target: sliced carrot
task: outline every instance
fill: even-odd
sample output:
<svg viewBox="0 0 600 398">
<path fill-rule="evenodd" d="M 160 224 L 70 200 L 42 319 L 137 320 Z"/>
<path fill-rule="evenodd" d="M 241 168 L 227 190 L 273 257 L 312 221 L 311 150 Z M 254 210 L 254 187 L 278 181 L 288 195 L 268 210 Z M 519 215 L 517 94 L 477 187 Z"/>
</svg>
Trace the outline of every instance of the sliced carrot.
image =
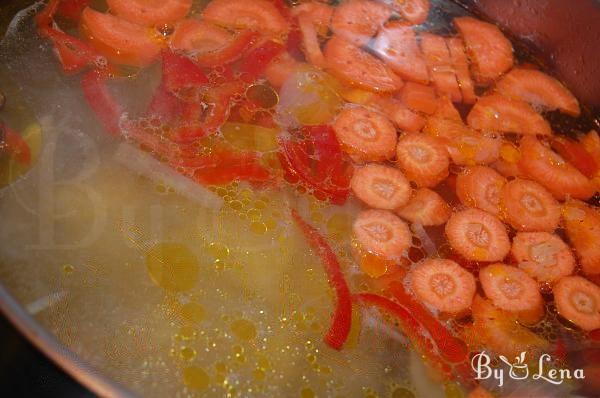
<svg viewBox="0 0 600 398">
<path fill-rule="evenodd" d="M 441 141 L 435 137 L 423 134 L 415 133 L 404 134 L 399 140 L 396 151 L 397 157 L 397 163 L 400 168 L 410 180 L 415 182 L 420 187 L 433 187 L 445 179 L 448 175 L 449 162 L 448 155 Z"/>
<path fill-rule="evenodd" d="M 495 87 L 495 91 L 502 95 L 507 97 L 524 101 L 536 106 L 551 110 L 557 109 L 569 115 L 577 117 L 580 113 L 580 108 L 577 100 L 569 90 L 556 79 L 538 70 L 517 68 L 514 68 L 497 82 Z"/>
<path fill-rule="evenodd" d="M 159 1 L 137 0 L 107 0 L 107 4 L 111 12 L 121 18 L 133 23 L 148 26 L 155 26 L 163 24 L 170 24 L 184 18 L 188 13 L 192 5 L 192 0 L 163 0 Z"/>
<path fill-rule="evenodd" d="M 382 114 L 363 107 L 348 107 L 340 112 L 333 126 L 337 138 L 344 151 L 351 155 L 354 160 L 358 162 L 371 161 L 379 161 L 392 158 L 394 154 L 394 147 L 397 141 L 397 136 L 395 128 L 389 120 Z"/>
<path fill-rule="evenodd" d="M 445 225 L 445 232 L 450 246 L 459 254 L 468 260 L 488 262 L 497 261 L 501 261 L 507 255 L 510 250 L 510 241 L 504 224 L 495 216 L 482 210 L 470 208 L 453 214 Z"/>
<path fill-rule="evenodd" d="M 516 313 L 519 321 L 528 324 L 534 324 L 541 320 L 544 315 L 544 302 L 539 289 L 538 283 L 524 271 L 516 267 L 498 263 L 487 266 L 479 271 L 479 279 L 482 287 L 486 295 L 493 303 L 497 307 L 503 310 Z"/>
<path fill-rule="evenodd" d="M 376 58 L 350 42 L 340 37 L 335 36 L 325 45 L 324 55 L 330 72 L 334 75 L 350 84 L 369 90 L 381 92 L 393 92 L 399 90 L 403 84 L 401 79 L 382 61 Z"/>
<path fill-rule="evenodd" d="M 284 83 L 293 73 L 297 71 L 301 64 L 297 61 L 287 52 L 285 52 L 271 62 L 266 68 L 264 73 L 267 80 L 271 85 L 278 88 L 281 87 Z"/>
<path fill-rule="evenodd" d="M 470 75 L 468 60 L 466 55 L 463 41 L 458 38 L 446 38 L 446 44 L 449 50 L 452 64 L 454 68 L 462 97 L 462 102 L 469 104 L 475 103 L 477 98 L 474 91 L 474 85 Z"/>
<path fill-rule="evenodd" d="M 600 287 L 584 278 L 579 276 L 568 276 L 559 280 L 554 287 L 553 292 L 558 313 L 563 317 L 586 331 L 591 331 L 600 328 Z"/>
<path fill-rule="evenodd" d="M 591 181 L 578 170 L 540 141 L 533 136 L 523 136 L 520 141 L 520 152 L 527 155 L 520 157 L 519 164 L 519 168 L 523 173 L 541 184 L 547 189 L 559 200 L 563 200 L 568 197 L 580 199 L 587 199 L 594 195 L 595 188 Z"/>
<path fill-rule="evenodd" d="M 364 45 L 373 37 L 378 30 L 392 15 L 392 10 L 384 4 L 378 2 L 367 0 L 348 0 L 343 2 L 335 9 L 331 22 L 331 28 L 335 34 L 344 39 L 357 45 Z"/>
<path fill-rule="evenodd" d="M 419 263 L 409 272 L 408 276 L 409 286 L 419 300 L 441 312 L 453 315 L 462 315 L 470 308 L 476 289 L 476 284 L 475 279 L 472 274 L 453 261 L 444 259 L 426 259 Z"/>
<path fill-rule="evenodd" d="M 290 10 L 291 14 L 298 17 L 302 14 L 306 14 L 316 27 L 319 35 L 326 35 L 330 25 L 334 10 L 334 8 L 326 4 L 319 2 L 309 2 L 307 3 L 302 3 L 294 7 Z"/>
<path fill-rule="evenodd" d="M 488 130 L 502 132 L 507 132 L 528 135 L 552 135 L 549 123 L 528 104 L 523 101 L 492 94 L 479 98 L 467 116 L 467 123 L 472 127 L 479 130 Z"/>
<path fill-rule="evenodd" d="M 395 168 L 379 164 L 369 164 L 365 166 L 355 169 L 351 182 L 351 188 L 356 196 L 371 207 L 380 209 L 393 210 L 403 206 L 407 204 L 410 198 L 412 189 L 409 182 L 401 171 Z"/>
<path fill-rule="evenodd" d="M 481 166 L 467 167 L 462 174 L 458 175 L 456 181 L 456 194 L 461 202 L 467 206 L 481 209 L 497 216 L 500 214 L 500 192 L 506 183 L 506 179 L 490 167 Z"/>
<path fill-rule="evenodd" d="M 503 218 L 514 228 L 519 231 L 535 232 L 540 231 L 553 232 L 558 226 L 561 213 L 559 204 L 549 191 L 548 191 L 540 184 L 534 181 L 517 178 L 504 185 L 500 195 L 500 203 Z"/>
<path fill-rule="evenodd" d="M 251 45 L 257 34 L 250 31 L 241 32 L 237 34 L 233 34 L 224 28 L 218 26 L 208 22 L 193 19 L 189 19 L 178 23 L 171 38 L 170 47 L 176 50 L 182 50 L 186 52 L 196 60 L 199 65 L 206 67 L 210 67 L 223 66 L 240 58 L 246 49 Z"/>
<path fill-rule="evenodd" d="M 462 122 L 462 118 L 459 112 L 454 105 L 448 96 L 443 96 L 438 98 L 438 104 L 435 112 L 433 116 L 452 120 Z"/>
<path fill-rule="evenodd" d="M 136 66 L 148 66 L 160 56 L 162 45 L 157 33 L 150 29 L 132 23 L 109 14 L 104 14 L 87 7 L 82 11 L 81 22 L 81 33 L 97 51 L 103 55 L 110 61 L 115 63 Z"/>
<path fill-rule="evenodd" d="M 578 257 L 584 273 L 590 275 L 600 275 L 600 212 L 598 208 L 592 207 L 578 200 L 570 200 L 563 205 L 563 215 L 564 225 L 568 238 Z"/>
<path fill-rule="evenodd" d="M 556 152 L 568 162 L 570 163 L 588 178 L 594 178 L 600 169 L 600 156 L 594 157 L 593 153 L 586 150 L 583 144 L 574 140 L 563 137 L 555 137 L 552 141 L 551 146 Z"/>
<path fill-rule="evenodd" d="M 388 66 L 402 78 L 420 83 L 426 84 L 430 82 L 429 74 L 425 60 L 418 45 L 415 33 L 412 27 L 400 22 L 394 21 L 385 25 L 379 32 L 376 38 L 370 47 L 375 54 L 385 61 Z"/>
<path fill-rule="evenodd" d="M 402 16 L 402 18 L 409 22 L 413 24 L 420 24 L 426 21 L 429 13 L 430 5 L 430 0 L 391 0 L 391 7 Z"/>
<path fill-rule="evenodd" d="M 451 209 L 447 202 L 436 192 L 427 188 L 418 188 L 412 197 L 406 205 L 396 210 L 396 214 L 412 223 L 417 223 L 423 226 L 432 226 L 443 225 L 450 217 L 452 213 Z"/>
<path fill-rule="evenodd" d="M 519 167 L 519 162 L 521 155 L 520 150 L 513 143 L 505 141 L 500 145 L 500 158 L 489 166 L 505 177 L 523 177 L 524 175 Z"/>
<path fill-rule="evenodd" d="M 417 132 L 421 130 L 425 123 L 425 119 L 415 112 L 409 109 L 399 100 L 385 96 L 377 96 L 377 95 L 369 99 L 368 104 L 384 113 L 394 124 L 397 128 L 407 132 Z"/>
<path fill-rule="evenodd" d="M 486 349 L 507 357 L 513 358 L 524 352 L 536 354 L 543 352 L 549 348 L 548 342 L 517 322 L 516 316 L 510 312 L 502 310 L 496 307 L 488 300 L 476 295 L 473 301 L 472 310 L 472 315 L 474 319 L 473 331 L 473 335 Z"/>
<path fill-rule="evenodd" d="M 467 53 L 472 63 L 474 77 L 477 83 L 484 85 L 490 84 L 513 66 L 513 49 L 511 43 L 495 25 L 470 17 L 459 17 L 454 19 L 454 24 L 464 40 Z"/>
<path fill-rule="evenodd" d="M 282 36 L 286 34 L 288 30 L 288 24 L 286 20 L 273 3 L 267 0 L 253 0 L 249 2 L 245 0 L 211 0 L 201 13 L 205 20 L 230 29 L 243 29 L 255 31 L 274 36 Z"/>
<path fill-rule="evenodd" d="M 402 102 L 411 110 L 425 113 L 430 115 L 436 112 L 439 102 L 437 96 L 433 87 L 417 83 L 407 82 L 402 89 L 400 94 Z"/>
<path fill-rule="evenodd" d="M 430 135 L 440 138 L 444 143 L 451 158 L 453 163 L 466 166 L 490 164 L 498 159 L 500 155 L 501 139 L 497 134 L 490 132 L 478 132 L 467 126 L 460 119 L 456 120 L 434 116 L 428 118 L 423 130 Z"/>
<path fill-rule="evenodd" d="M 554 282 L 562 277 L 567 276 L 573 273 L 575 266 L 575 259 L 568 245 L 557 235 L 546 232 L 518 232 L 512 241 L 511 254 L 518 266 L 539 282 Z"/>
<path fill-rule="evenodd" d="M 302 37 L 303 49 L 306 59 L 312 64 L 321 68 L 326 68 L 326 63 L 320 44 L 317 29 L 309 15 L 305 14 L 300 14 L 298 17 L 298 22 Z"/>
<path fill-rule="evenodd" d="M 455 72 L 451 59 L 450 54 L 443 37 L 429 33 L 422 33 L 420 36 L 420 45 L 433 82 L 439 95 L 448 95 L 453 102 L 460 102 L 462 98 Z"/>
<path fill-rule="evenodd" d="M 366 210 L 359 213 L 353 224 L 353 235 L 361 251 L 365 251 L 382 257 L 386 259 L 393 260 L 399 259 L 406 251 L 410 246 L 412 242 L 412 236 L 409 228 L 407 224 L 391 212 L 386 210 Z"/>
</svg>

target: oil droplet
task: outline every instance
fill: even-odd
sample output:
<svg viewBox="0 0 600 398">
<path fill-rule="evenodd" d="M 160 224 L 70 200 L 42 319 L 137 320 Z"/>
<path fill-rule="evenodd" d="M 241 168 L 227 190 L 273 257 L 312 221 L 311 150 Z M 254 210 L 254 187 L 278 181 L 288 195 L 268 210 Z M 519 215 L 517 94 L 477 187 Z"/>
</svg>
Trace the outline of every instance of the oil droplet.
<svg viewBox="0 0 600 398">
<path fill-rule="evenodd" d="M 262 216 L 262 212 L 259 209 L 253 208 L 254 209 L 249 209 L 247 212 L 248 219 L 253 222 L 261 221 L 260 220 Z"/>
<path fill-rule="evenodd" d="M 165 185 L 158 183 L 155 187 L 156 191 L 162 194 L 166 193 L 167 191 L 167 187 Z"/>
<path fill-rule="evenodd" d="M 260 381 L 264 379 L 266 375 L 263 369 L 255 369 L 253 372 L 253 376 L 255 379 Z"/>
<path fill-rule="evenodd" d="M 197 390 L 202 390 L 207 388 L 209 384 L 210 379 L 207 373 L 202 369 L 196 366 L 191 366 L 183 369 L 183 380 L 186 386 L 192 389 Z"/>
<path fill-rule="evenodd" d="M 265 221 L 265 226 L 266 226 L 268 230 L 272 230 L 276 228 L 277 227 L 277 223 L 274 219 L 270 218 Z"/>
<path fill-rule="evenodd" d="M 233 200 L 227 204 L 233 209 L 237 211 L 238 211 L 242 210 L 244 206 L 242 202 L 238 200 Z"/>
<path fill-rule="evenodd" d="M 407 389 L 402 387 L 397 387 L 392 393 L 392 398 L 415 398 L 415 396 L 413 392 Z"/>
<path fill-rule="evenodd" d="M 314 354 L 307 354 L 306 358 L 308 362 L 312 364 L 315 363 L 317 358 L 316 357 Z"/>
<path fill-rule="evenodd" d="M 197 323 L 202 321 L 205 317 L 205 311 L 203 307 L 199 304 L 194 302 L 190 302 L 185 304 L 181 306 L 181 315 L 184 321 L 191 323 Z"/>
<path fill-rule="evenodd" d="M 254 207 L 257 209 L 265 209 L 267 207 L 267 203 L 265 201 L 261 200 L 257 200 L 256 202 L 255 200 Z"/>
<path fill-rule="evenodd" d="M 238 338 L 242 340 L 251 340 L 255 338 L 257 333 L 254 324 L 250 321 L 244 319 L 240 319 L 231 323 L 230 327 L 233 334 Z"/>
<path fill-rule="evenodd" d="M 230 252 L 228 247 L 223 244 L 216 242 L 214 242 L 209 245 L 208 250 L 209 254 L 213 256 L 214 258 L 223 260 L 227 258 L 228 257 Z"/>
<path fill-rule="evenodd" d="M 250 226 L 251 231 L 257 234 L 265 234 L 267 231 L 267 225 L 266 227 L 265 223 L 259 222 L 252 222 Z"/>
<path fill-rule="evenodd" d="M 67 273 L 65 274 L 69 274 L 73 272 L 74 272 L 75 268 L 73 265 L 69 264 L 64 264 L 63 267 L 63 272 Z"/>
<path fill-rule="evenodd" d="M 189 361 L 193 360 L 196 356 L 196 350 L 190 347 L 182 347 L 180 351 L 180 357 L 182 360 Z"/>
<path fill-rule="evenodd" d="M 215 370 L 219 373 L 226 373 L 227 371 L 227 367 L 225 363 L 221 362 L 217 362 L 215 365 Z"/>
<path fill-rule="evenodd" d="M 163 243 L 155 245 L 147 254 L 146 259 L 147 268 L 151 278 L 157 285 L 167 290 L 177 292 L 185 291 L 190 289 L 197 283 L 199 269 L 198 262 L 193 253 L 184 245 L 173 243 Z"/>
<path fill-rule="evenodd" d="M 314 391 L 310 388 L 303 388 L 300 392 L 300 397 L 303 398 L 314 398 L 315 396 L 315 395 Z"/>
</svg>

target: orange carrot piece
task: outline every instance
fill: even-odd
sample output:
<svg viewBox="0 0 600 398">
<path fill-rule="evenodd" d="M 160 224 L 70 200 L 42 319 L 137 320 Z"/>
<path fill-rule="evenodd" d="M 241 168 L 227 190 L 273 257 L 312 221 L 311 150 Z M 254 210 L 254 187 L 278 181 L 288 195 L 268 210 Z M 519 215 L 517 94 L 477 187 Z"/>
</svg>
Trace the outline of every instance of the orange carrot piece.
<svg viewBox="0 0 600 398">
<path fill-rule="evenodd" d="M 557 235 L 546 232 L 518 232 L 512 241 L 511 254 L 518 266 L 539 282 L 547 282 L 552 283 L 565 276 L 572 274 L 575 268 L 575 259 L 568 245 Z"/>
<path fill-rule="evenodd" d="M 461 203 L 467 206 L 481 209 L 494 215 L 498 216 L 500 212 L 500 192 L 506 183 L 506 179 L 490 167 L 479 166 L 465 168 L 464 172 L 458 175 L 456 181 L 456 193 Z"/>
<path fill-rule="evenodd" d="M 400 97 L 403 103 L 410 109 L 414 111 L 421 112 L 431 115 L 436 111 L 439 103 L 437 96 L 433 87 L 417 83 L 407 82 L 402 89 L 400 93 Z"/>
<path fill-rule="evenodd" d="M 596 208 L 590 206 L 578 200 L 570 200 L 563 205 L 563 219 L 566 232 L 570 242 L 576 253 L 584 273 L 588 275 L 600 275 L 600 211 Z"/>
<path fill-rule="evenodd" d="M 468 260 L 485 262 L 500 261 L 507 255 L 510 250 L 510 241 L 504 224 L 497 218 L 493 215 L 482 210 L 469 208 L 453 214 L 445 225 L 445 232 L 450 246 L 459 254 Z"/>
<path fill-rule="evenodd" d="M 442 225 L 447 222 L 453 212 L 447 202 L 436 192 L 427 188 L 418 188 L 415 192 L 406 205 L 395 210 L 397 215 L 413 223 L 417 223 L 423 226 L 433 226 Z"/>
<path fill-rule="evenodd" d="M 353 235 L 361 251 L 365 251 L 382 257 L 389 260 L 399 260 L 410 246 L 412 241 L 412 236 L 409 228 L 407 224 L 391 212 L 386 210 L 366 210 L 359 213 L 353 224 Z"/>
<path fill-rule="evenodd" d="M 433 82 L 439 95 L 448 95 L 453 102 L 462 102 L 462 96 L 458 84 L 454 68 L 451 61 L 450 54 L 443 37 L 429 33 L 424 33 L 420 35 L 420 45 Z"/>
<path fill-rule="evenodd" d="M 397 163 L 400 168 L 410 180 L 415 182 L 420 187 L 433 187 L 445 179 L 448 175 L 449 160 L 448 155 L 442 143 L 439 139 L 428 135 L 413 133 L 403 135 L 399 140 L 396 151 L 397 157 Z"/>
<path fill-rule="evenodd" d="M 192 0 L 164 0 L 159 2 L 140 0 L 107 0 L 108 7 L 112 13 L 121 18 L 133 23 L 148 26 L 157 26 L 163 24 L 170 24 L 184 18 L 188 13 L 192 5 Z"/>
<path fill-rule="evenodd" d="M 568 276 L 559 280 L 553 288 L 555 302 L 558 313 L 564 318 L 570 321 L 585 331 L 591 331 L 596 329 L 600 329 L 600 287 L 584 278 L 579 276 Z"/>
<path fill-rule="evenodd" d="M 351 182 L 351 189 L 358 198 L 371 207 L 381 209 L 394 210 L 407 204 L 411 196 L 412 190 L 409 182 L 401 171 L 395 168 L 379 164 L 369 164 L 365 166 L 355 169 Z"/>
<path fill-rule="evenodd" d="M 250 30 L 263 33 L 272 36 L 284 36 L 288 31 L 288 23 L 272 1 L 264 0 L 253 0 L 249 2 L 245 0 L 211 0 L 202 12 L 202 19 L 230 29 L 239 30 Z"/>
<path fill-rule="evenodd" d="M 409 109 L 399 100 L 389 97 L 376 96 L 369 101 L 369 105 L 379 110 L 387 116 L 394 124 L 400 130 L 407 132 L 417 132 L 421 130 L 425 123 L 425 119 L 415 112 Z"/>
<path fill-rule="evenodd" d="M 514 228 L 519 231 L 540 231 L 553 232 L 558 226 L 561 213 L 559 204 L 549 191 L 548 191 L 540 184 L 534 181 L 517 178 L 504 185 L 500 195 L 500 204 L 502 211 L 502 215 L 507 222 Z"/>
<path fill-rule="evenodd" d="M 458 38 L 446 38 L 446 43 L 449 50 L 452 64 L 454 68 L 462 97 L 462 102 L 469 104 L 475 103 L 477 98 L 474 91 L 474 85 L 470 75 L 468 60 L 465 52 L 465 48 L 462 40 Z"/>
<path fill-rule="evenodd" d="M 373 37 L 378 30 L 392 15 L 392 10 L 384 4 L 378 2 L 367 0 L 347 0 L 335 8 L 331 22 L 331 28 L 335 34 L 344 39 L 357 45 L 364 45 Z"/>
</svg>

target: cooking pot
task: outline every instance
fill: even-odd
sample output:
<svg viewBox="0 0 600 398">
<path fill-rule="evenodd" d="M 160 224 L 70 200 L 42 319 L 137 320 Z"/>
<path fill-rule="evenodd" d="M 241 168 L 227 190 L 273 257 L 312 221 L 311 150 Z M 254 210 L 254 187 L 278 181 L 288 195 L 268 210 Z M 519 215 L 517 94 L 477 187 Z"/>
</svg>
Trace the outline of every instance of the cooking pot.
<svg viewBox="0 0 600 398">
<path fill-rule="evenodd" d="M 0 19 L 5 36 L 0 47 L 0 88 L 8 99 L 3 113 L 31 128 L 30 134 L 45 133 L 38 166 L 4 190 L 3 197 L 12 196 L 11 205 L 2 210 L 3 238 L 15 236 L 22 240 L 14 246 L 3 240 L 0 261 L 11 259 L 16 262 L 0 266 L 0 309 L 35 346 L 81 383 L 99 395 L 125 397 L 141 394 L 185 394 L 160 384 L 169 379 L 168 360 L 154 357 L 159 348 L 172 357 L 212 355 L 188 349 L 186 341 L 206 339 L 206 345 L 223 343 L 219 340 L 210 341 L 201 330 L 179 329 L 170 337 L 161 336 L 155 344 L 153 334 L 137 316 L 131 303 L 136 303 L 135 295 L 148 295 L 152 308 L 139 308 L 141 313 L 152 316 L 169 315 L 177 305 L 150 291 L 150 285 L 127 284 L 141 272 L 132 263 L 139 260 L 153 242 L 148 236 L 160 235 L 172 218 L 194 216 L 196 226 L 180 234 L 195 240 L 220 269 L 219 283 L 227 282 L 226 272 L 256 272 L 259 268 L 237 269 L 232 246 L 222 244 L 206 225 L 217 226 L 221 222 L 209 211 L 186 215 L 164 214 L 166 207 L 182 210 L 184 203 L 169 197 L 170 189 L 186 194 L 187 187 L 178 186 L 177 177 L 155 170 L 158 181 L 174 177 L 173 186 L 159 185 L 144 194 L 159 197 L 152 200 L 140 199 L 126 187 L 139 187 L 134 176 L 102 193 L 140 202 L 137 208 L 124 208 L 117 221 L 120 235 L 132 253 L 119 267 L 105 267 L 105 262 L 119 261 L 119 257 L 108 253 L 106 258 L 67 255 L 92 242 L 106 225 L 91 224 L 92 232 L 79 230 L 74 226 L 41 225 L 34 228 L 22 224 L 16 215 L 29 214 L 29 220 L 41 220 L 57 211 L 53 206 L 70 203 L 81 218 L 87 217 L 80 193 L 90 187 L 79 184 L 108 160 L 95 149 L 109 145 L 97 126 L 91 126 L 88 118 L 72 114 L 80 112 L 81 97 L 74 94 L 72 78 L 64 78 L 65 91 L 57 89 L 63 82 L 62 74 L 46 71 L 52 68 L 48 47 L 38 47 L 41 56 L 32 53 L 32 41 L 22 38 L 32 31 L 32 16 L 43 4 L 29 1 L 5 1 L 0 11 Z M 564 81 L 586 109 L 586 118 L 576 121 L 552 115 L 551 122 L 580 132 L 600 127 L 600 63 L 597 44 L 600 40 L 600 2 L 592 0 L 455 0 L 433 0 L 427 28 L 447 33 L 450 19 L 456 15 L 472 14 L 496 23 L 512 38 L 521 57 L 542 64 Z M 128 339 L 115 331 L 115 346 L 111 346 L 110 330 L 100 330 L 101 339 L 89 333 L 84 341 L 78 340 L 87 323 L 99 328 L 92 318 L 97 310 L 104 318 L 112 314 L 119 321 L 109 326 L 123 328 Z M 242 295 L 233 314 L 222 315 L 232 324 L 239 320 L 233 334 L 257 334 L 254 326 L 244 323 L 244 301 L 254 299 L 250 288 L 246 297 Z M 256 361 L 255 377 L 262 378 L 269 368 L 269 359 L 258 356 L 244 360 L 247 345 L 235 344 L 229 362 L 243 366 L 245 360 Z M 235 395 L 239 380 L 227 372 L 236 366 L 216 361 L 216 377 L 224 387 L 220 392 Z M 281 255 L 270 241 L 250 239 L 247 247 L 254 247 L 262 264 L 269 264 Z M 116 150 L 116 159 L 130 164 L 143 163 L 138 152 L 123 145 Z M 291 289 L 284 273 L 279 281 L 252 279 L 263 289 Z M 326 379 L 331 365 L 336 363 L 335 354 L 328 353 L 324 360 L 328 365 L 310 365 Z M 104 169 L 97 183 L 121 177 L 119 168 Z M 153 76 L 139 76 L 135 90 L 143 94 Z M 300 357 L 290 351 L 290 360 L 311 362 L 318 349 Z M 87 197 L 96 212 L 108 211 L 91 193 Z M 7 233 L 12 228 L 38 233 L 35 239 L 23 239 L 27 232 Z M 208 198 L 197 205 L 212 210 L 219 202 Z M 137 356 L 136 368 L 127 373 L 128 356 Z M 81 286 L 103 290 L 86 297 Z M 398 362 L 419 362 L 405 355 L 397 357 Z M 191 374 L 192 383 L 203 383 L 202 375 Z M 308 298 L 297 296 L 293 305 L 304 305 Z M 282 308 L 282 323 L 294 311 Z M 312 389 L 299 389 L 303 397 L 312 396 Z M 373 350 L 387 350 L 389 346 L 373 344 Z M 70 209 L 62 208 L 59 217 L 68 217 Z M 392 367 L 385 367 L 384 372 L 402 372 Z M 244 237 L 226 236 L 229 243 Z M 68 195 L 66 203 L 54 195 Z M 352 393 L 368 394 L 373 391 L 367 389 Z M 187 192 L 187 197 L 196 197 L 197 192 Z M 86 130 L 97 131 L 97 135 L 87 135 Z M 274 390 L 269 393 L 277 396 L 282 391 Z M 52 181 L 56 186 L 37 182 Z M 287 375 L 305 376 L 291 371 Z M 241 283 L 240 291 L 249 288 Z M 54 189 L 59 185 L 68 191 Z M 35 256 L 35 265 L 28 259 Z M 269 395 L 268 387 L 261 392 Z M 304 345 L 316 344 L 308 340 Z M 158 376 L 149 378 L 156 371 Z"/>
</svg>

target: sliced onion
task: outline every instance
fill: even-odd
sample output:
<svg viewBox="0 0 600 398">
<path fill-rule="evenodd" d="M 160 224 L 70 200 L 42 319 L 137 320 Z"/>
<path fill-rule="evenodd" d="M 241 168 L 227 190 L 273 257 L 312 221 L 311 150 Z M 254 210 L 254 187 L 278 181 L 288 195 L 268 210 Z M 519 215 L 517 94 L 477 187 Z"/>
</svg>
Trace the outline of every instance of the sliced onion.
<svg viewBox="0 0 600 398">
<path fill-rule="evenodd" d="M 424 228 L 420 223 L 412 223 L 411 227 L 414 233 L 421 242 L 423 248 L 428 256 L 432 256 L 437 253 L 437 249 L 433 241 L 427 233 Z"/>
</svg>

